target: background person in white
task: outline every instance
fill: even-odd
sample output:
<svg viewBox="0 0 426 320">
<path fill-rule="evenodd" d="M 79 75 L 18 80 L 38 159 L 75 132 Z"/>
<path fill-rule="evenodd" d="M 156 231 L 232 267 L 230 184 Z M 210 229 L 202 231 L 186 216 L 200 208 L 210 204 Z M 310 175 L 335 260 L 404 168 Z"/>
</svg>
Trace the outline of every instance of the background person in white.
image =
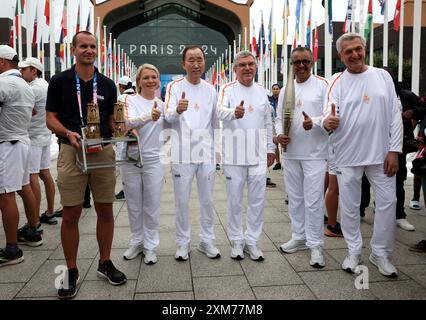
<svg viewBox="0 0 426 320">
<path fill-rule="evenodd" d="M 283 152 L 284 179 L 289 202 L 288 206 L 291 219 L 292 233 L 291 240 L 279 247 L 284 253 L 291 253 L 309 248 L 311 252 L 310 266 L 321 268 L 325 266 L 323 251 L 324 207 L 324 182 L 327 166 L 328 134 L 321 126 L 321 121 L 312 121 L 322 119 L 324 99 L 328 89 L 328 82 L 323 78 L 312 75 L 313 56 L 309 48 L 299 47 L 293 50 L 291 54 L 291 62 L 296 79 L 294 80 L 296 104 L 289 137 L 283 135 L 282 114 L 285 97 L 285 90 L 283 89 L 279 97 L 277 112 L 277 117 L 275 125 L 278 142 L 287 146 L 287 152 Z"/>
<path fill-rule="evenodd" d="M 183 52 L 182 65 L 186 72 L 186 76 L 182 79 L 170 83 L 167 88 L 165 101 L 166 105 L 165 120 L 171 123 L 172 131 L 171 145 L 172 159 L 172 171 L 176 208 L 176 236 L 177 250 L 174 258 L 182 261 L 187 260 L 190 249 L 190 237 L 191 233 L 189 219 L 189 206 L 192 181 L 196 174 L 200 207 L 200 240 L 198 249 L 210 258 L 220 258 L 220 252 L 215 246 L 213 195 L 215 176 L 215 165 L 214 130 L 218 128 L 218 123 L 216 114 L 217 94 L 213 86 L 200 78 L 205 70 L 205 58 L 203 50 L 196 46 L 189 46 Z"/>
<path fill-rule="evenodd" d="M 249 51 L 242 51 L 236 55 L 234 70 L 237 80 L 223 86 L 220 91 L 217 111 L 219 119 L 223 121 L 223 140 L 222 158 L 223 168 L 226 179 L 228 226 L 228 236 L 232 243 L 231 259 L 244 259 L 244 251 L 248 253 L 251 259 L 257 261 L 262 261 L 264 256 L 261 250 L 257 247 L 257 243 L 261 237 L 264 219 L 264 208 L 266 169 L 275 162 L 275 146 L 272 140 L 272 123 L 270 106 L 266 90 L 260 85 L 254 82 L 256 71 L 256 59 Z M 242 206 L 244 187 L 247 182 L 247 188 L 248 204 L 246 222 L 247 227 L 244 234 L 242 225 L 243 213 Z"/>
<path fill-rule="evenodd" d="M 57 224 L 57 220 L 54 213 L 55 185 L 49 170 L 51 161 L 50 154 L 50 148 L 52 132 L 46 127 L 46 103 L 48 84 L 42 77 L 43 66 L 37 58 L 28 58 L 18 65 L 23 78 L 28 82 L 32 89 L 35 96 L 35 106 L 33 110 L 33 114 L 29 131 L 29 136 L 31 141 L 30 162 L 30 185 L 36 201 L 36 213 L 40 212 L 41 194 L 39 181 L 39 177 L 44 183 L 47 205 L 47 209 L 40 217 L 40 223 Z"/>
<path fill-rule="evenodd" d="M 338 54 L 347 69 L 338 76 L 330 86 L 328 96 L 326 117 L 323 123 L 325 129 L 333 132 L 330 139 L 334 154 L 334 160 L 338 182 L 342 231 L 348 247 L 348 254 L 341 267 L 348 272 L 354 272 L 360 261 L 362 246 L 359 212 L 361 196 L 361 179 L 364 171 L 373 188 L 375 195 L 375 205 L 374 229 L 371 241 L 372 252 L 369 259 L 384 276 L 396 277 L 398 272 L 388 259 L 394 247 L 395 237 L 396 184 L 395 175 L 398 169 L 398 155 L 402 150 L 402 120 L 392 79 L 387 71 L 365 65 L 365 41 L 360 35 L 348 33 L 341 36 L 336 43 Z"/>
<path fill-rule="evenodd" d="M 142 156 L 143 166 L 140 168 L 132 164 L 121 165 L 121 171 L 124 192 L 126 196 L 130 227 L 132 233 L 129 247 L 123 255 L 126 260 L 136 258 L 142 251 L 145 256 L 143 261 L 147 264 L 155 264 L 157 260 L 155 249 L 159 244 L 158 223 L 160 211 L 160 202 L 164 180 L 164 168 L 160 160 L 161 136 L 164 126 L 164 121 L 163 117 L 164 103 L 154 95 L 160 84 L 160 75 L 158 69 L 154 66 L 147 63 L 139 67 L 136 78 L 138 95 L 127 96 L 125 117 L 127 129 L 136 129 L 140 140 L 140 145 Z"/>
<path fill-rule="evenodd" d="M 0 208 L 6 240 L 6 245 L 5 249 L 0 249 L 0 267 L 8 265 L 20 263 L 25 259 L 17 244 L 17 234 L 19 219 L 19 214 L 16 202 L 15 192 L 22 189 L 23 181 L 28 174 L 28 162 L 30 143 L 28 132 L 31 120 L 32 111 L 35 101 L 33 92 L 28 84 L 22 78 L 20 73 L 17 69 L 19 60 L 16 51 L 12 48 L 6 45 L 0 45 Z"/>
</svg>

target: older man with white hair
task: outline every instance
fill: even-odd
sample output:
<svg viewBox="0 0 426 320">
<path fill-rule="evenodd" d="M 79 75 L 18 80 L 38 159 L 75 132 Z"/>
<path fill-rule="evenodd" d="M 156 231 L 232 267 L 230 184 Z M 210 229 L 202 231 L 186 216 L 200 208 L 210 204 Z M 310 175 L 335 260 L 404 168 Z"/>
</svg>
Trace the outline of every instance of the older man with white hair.
<svg viewBox="0 0 426 320">
<path fill-rule="evenodd" d="M 387 71 L 365 65 L 365 40 L 358 34 L 348 33 L 341 36 L 336 43 L 337 53 L 347 69 L 338 76 L 330 86 L 327 98 L 327 109 L 323 122 L 324 128 L 332 133 L 330 138 L 338 181 L 340 197 L 341 224 L 344 237 L 348 247 L 348 254 L 341 267 L 348 272 L 355 272 L 360 260 L 362 245 L 362 239 L 360 228 L 359 210 L 361 197 L 361 181 L 364 171 L 372 185 L 375 195 L 375 205 L 374 229 L 371 241 L 372 252 L 369 259 L 371 263 L 378 267 L 380 273 L 388 277 L 398 277 L 398 272 L 389 259 L 394 246 L 395 234 L 396 184 L 395 175 L 398 169 L 398 155 L 402 150 L 402 120 L 392 79 Z"/>
<path fill-rule="evenodd" d="M 235 58 L 234 70 L 237 80 L 223 86 L 220 91 L 217 110 L 219 119 L 223 121 L 223 145 L 222 160 L 224 172 L 226 179 L 228 223 L 228 236 L 232 243 L 231 259 L 243 259 L 245 251 L 253 261 L 260 261 L 264 260 L 263 252 L 256 246 L 261 237 L 264 219 L 264 203 L 266 186 L 265 182 L 267 166 L 271 166 L 275 160 L 275 146 L 272 140 L 272 128 L 271 109 L 265 88 L 254 82 L 256 71 L 256 60 L 252 53 L 242 50 Z M 243 229 L 243 208 L 242 203 L 245 184 L 247 184 L 247 190 L 248 204 L 246 222 L 247 227 L 244 234 Z"/>
</svg>

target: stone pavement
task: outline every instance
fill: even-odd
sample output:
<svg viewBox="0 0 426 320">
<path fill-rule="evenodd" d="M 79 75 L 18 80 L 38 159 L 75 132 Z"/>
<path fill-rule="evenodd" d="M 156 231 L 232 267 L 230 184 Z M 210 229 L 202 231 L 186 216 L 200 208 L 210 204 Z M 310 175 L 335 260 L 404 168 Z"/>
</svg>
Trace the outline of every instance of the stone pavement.
<svg viewBox="0 0 426 320">
<path fill-rule="evenodd" d="M 99 253 L 96 238 L 96 214 L 94 209 L 84 209 L 80 223 L 80 242 L 78 261 L 82 283 L 75 299 L 102 300 L 108 299 L 121 300 L 194 300 L 307 299 L 323 299 L 327 300 L 346 299 L 426 299 L 426 255 L 408 251 L 408 246 L 426 238 L 426 215 L 424 207 L 419 211 L 407 209 L 408 218 L 416 227 L 416 232 L 409 232 L 398 229 L 396 246 L 392 258 L 400 272 L 400 277 L 395 280 L 384 277 L 368 261 L 373 218 L 372 207 L 368 208 L 365 218 L 361 225 L 364 240 L 363 261 L 369 269 L 369 290 L 359 290 L 355 289 L 355 276 L 343 272 L 340 266 L 346 252 L 344 239 L 325 238 L 326 267 L 320 270 L 309 267 L 309 251 L 287 255 L 280 253 L 279 246 L 290 238 L 290 221 L 284 199 L 285 195 L 281 172 L 271 170 L 269 175 L 278 187 L 274 189 L 267 189 L 265 205 L 265 221 L 263 234 L 259 245 L 265 254 L 265 260 L 261 263 L 252 261 L 247 257 L 242 261 L 235 261 L 230 258 L 230 243 L 226 231 L 226 197 L 224 175 L 217 170 L 214 199 L 216 215 L 215 222 L 217 239 L 216 243 L 222 254 L 221 259 L 211 260 L 196 250 L 199 232 L 197 191 L 194 183 L 191 199 L 192 247 L 189 262 L 177 262 L 174 258 L 175 249 L 174 202 L 171 174 L 168 167 L 162 198 L 160 220 L 160 245 L 158 249 L 158 264 L 148 266 L 143 263 L 141 256 L 131 261 L 123 261 L 122 254 L 127 247 L 130 233 L 125 201 L 114 202 L 115 230 L 112 253 L 112 259 L 118 268 L 127 274 L 128 282 L 123 286 L 115 287 L 96 277 L 96 271 Z M 65 264 L 60 239 L 60 224 L 54 226 L 44 225 L 43 245 L 37 248 L 23 247 L 25 261 L 18 265 L 0 268 L 0 299 L 56 299 L 55 280 L 55 267 Z M 408 178 L 406 191 L 408 202 L 412 194 L 412 179 Z M 25 222 L 22 201 L 17 197 L 21 214 L 20 225 Z M 4 229 L 0 225 L 0 245 L 5 246 Z M 56 178 L 56 162 L 52 161 L 52 175 Z M 119 178 L 116 187 L 117 192 L 122 188 Z M 43 194 L 42 211 L 46 208 Z M 56 208 L 60 207 L 58 195 Z"/>
</svg>

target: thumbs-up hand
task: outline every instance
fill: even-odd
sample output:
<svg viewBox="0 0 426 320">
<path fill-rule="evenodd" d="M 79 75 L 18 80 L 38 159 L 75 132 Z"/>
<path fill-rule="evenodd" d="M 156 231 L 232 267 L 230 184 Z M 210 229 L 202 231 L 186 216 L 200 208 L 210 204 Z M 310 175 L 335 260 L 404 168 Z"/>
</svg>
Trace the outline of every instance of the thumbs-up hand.
<svg viewBox="0 0 426 320">
<path fill-rule="evenodd" d="M 152 120 L 153 121 L 158 121 L 159 117 L 160 119 L 161 114 L 161 110 L 158 108 L 157 103 L 158 102 L 154 102 L 154 103 L 151 114 Z"/>
<path fill-rule="evenodd" d="M 243 118 L 245 113 L 244 104 L 244 100 L 242 100 L 239 105 L 235 108 L 235 115 L 236 119 L 238 119 Z"/>
<path fill-rule="evenodd" d="M 183 91 L 182 94 L 180 101 L 179 99 L 177 110 L 176 110 L 178 114 L 182 114 L 183 112 L 187 111 L 188 107 L 188 100 L 184 97 L 186 97 L 185 91 Z"/>
<path fill-rule="evenodd" d="M 312 129 L 313 127 L 313 122 L 311 118 L 312 117 L 308 117 L 310 116 L 308 115 L 303 111 L 302 110 L 303 117 L 304 115 L 303 128 L 307 131 L 308 131 Z"/>
<path fill-rule="evenodd" d="M 333 102 L 331 110 L 331 114 L 324 120 L 324 127 L 327 131 L 331 131 L 335 130 L 339 127 L 340 123 L 340 121 L 339 117 L 336 116 L 335 104 Z"/>
</svg>

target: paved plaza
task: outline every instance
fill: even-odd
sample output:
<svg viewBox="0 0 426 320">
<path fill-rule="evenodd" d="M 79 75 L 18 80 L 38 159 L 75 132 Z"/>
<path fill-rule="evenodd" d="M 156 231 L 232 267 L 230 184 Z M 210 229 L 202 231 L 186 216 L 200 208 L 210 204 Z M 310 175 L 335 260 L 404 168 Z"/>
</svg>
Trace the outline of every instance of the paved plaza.
<svg viewBox="0 0 426 320">
<path fill-rule="evenodd" d="M 235 261 L 230 258 L 230 243 L 226 231 L 226 196 L 224 175 L 217 170 L 214 199 L 215 211 L 216 243 L 222 254 L 221 259 L 211 260 L 197 250 L 199 229 L 198 222 L 199 207 L 195 183 L 191 197 L 192 249 L 189 261 L 179 262 L 174 259 L 175 247 L 174 205 L 173 186 L 170 170 L 168 166 L 162 198 L 160 220 L 160 245 L 158 249 L 158 264 L 145 266 L 141 256 L 131 261 L 126 261 L 121 257 L 128 244 L 130 234 L 126 203 L 118 200 L 114 203 L 115 231 L 111 260 L 127 275 L 128 281 L 126 285 L 115 287 L 96 277 L 99 254 L 96 238 L 96 214 L 93 208 L 83 210 L 80 225 L 80 245 L 78 255 L 78 264 L 83 282 L 75 299 L 100 300 L 110 299 L 117 300 L 232 300 L 271 299 L 275 300 L 302 299 L 312 300 L 363 299 L 426 299 L 426 254 L 408 252 L 408 246 L 426 238 L 426 212 L 423 206 L 419 212 L 407 208 L 408 220 L 416 226 L 415 233 L 396 229 L 396 244 L 392 259 L 400 272 L 399 279 L 389 279 L 383 276 L 368 261 L 373 219 L 372 207 L 368 208 L 366 216 L 361 225 L 364 242 L 363 261 L 369 272 L 369 290 L 359 290 L 355 288 L 355 276 L 340 270 L 346 252 L 344 239 L 325 237 L 326 268 L 319 270 L 309 266 L 309 250 L 288 255 L 280 252 L 279 245 L 290 239 L 291 231 L 290 221 L 284 200 L 285 196 L 281 171 L 270 171 L 269 175 L 278 187 L 266 190 L 265 221 L 263 233 L 259 246 L 265 252 L 265 261 L 256 263 L 247 257 L 241 261 Z M 60 238 L 60 218 L 57 226 L 44 225 L 43 245 L 37 248 L 22 246 L 26 260 L 18 265 L 0 268 L 0 299 L 56 299 L 55 278 L 55 267 L 65 264 Z M 17 196 L 20 213 L 20 225 L 25 222 L 22 200 Z M 406 191 L 408 202 L 412 194 L 412 178 L 408 178 Z M 0 244 L 5 244 L 4 229 L 0 226 Z M 52 161 L 52 175 L 56 178 L 56 162 Z M 117 180 L 116 191 L 121 190 L 121 180 Z M 43 194 L 42 211 L 46 208 Z M 58 194 L 56 208 L 60 207 Z"/>
</svg>

